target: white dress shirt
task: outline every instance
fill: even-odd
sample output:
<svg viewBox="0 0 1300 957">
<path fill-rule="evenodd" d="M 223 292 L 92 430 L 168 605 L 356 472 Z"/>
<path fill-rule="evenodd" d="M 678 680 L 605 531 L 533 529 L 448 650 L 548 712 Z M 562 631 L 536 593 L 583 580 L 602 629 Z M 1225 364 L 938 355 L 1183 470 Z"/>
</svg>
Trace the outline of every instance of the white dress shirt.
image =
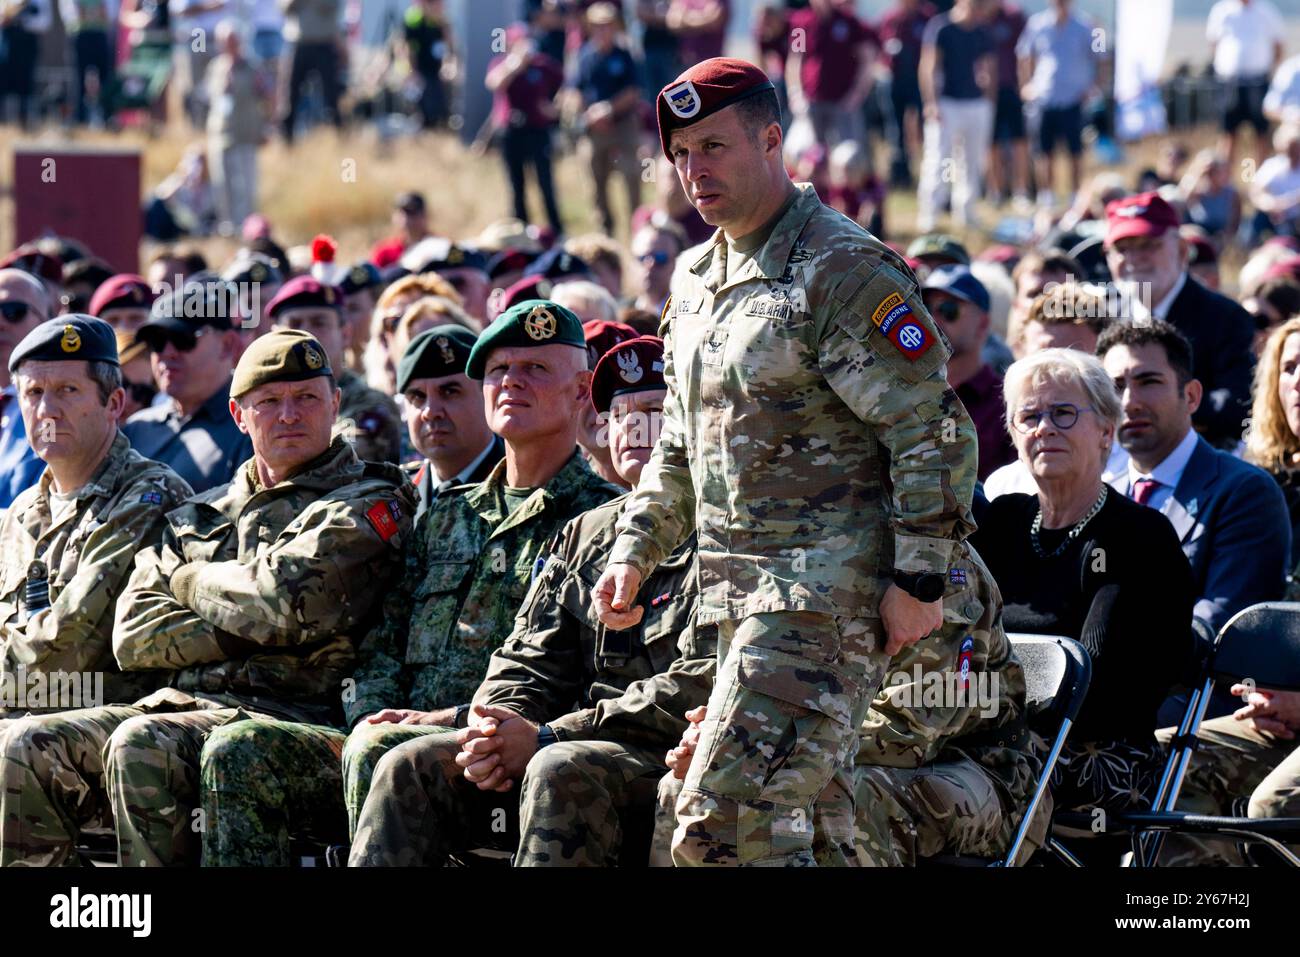
<svg viewBox="0 0 1300 957">
<path fill-rule="evenodd" d="M 1130 492 L 1130 497 L 1137 481 L 1141 479 L 1153 479 L 1160 483 L 1153 491 L 1145 505 L 1164 512 L 1198 443 L 1198 435 L 1194 429 L 1189 428 L 1188 432 L 1176 447 L 1149 473 L 1143 473 L 1131 458 L 1127 470 Z"/>
</svg>

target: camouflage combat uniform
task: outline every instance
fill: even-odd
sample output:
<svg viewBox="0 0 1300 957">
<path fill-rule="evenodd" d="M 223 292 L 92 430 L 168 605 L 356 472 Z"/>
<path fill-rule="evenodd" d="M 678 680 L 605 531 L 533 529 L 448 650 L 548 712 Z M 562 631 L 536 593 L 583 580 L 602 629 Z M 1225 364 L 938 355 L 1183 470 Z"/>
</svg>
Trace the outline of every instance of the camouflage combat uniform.
<svg viewBox="0 0 1300 957">
<path fill-rule="evenodd" d="M 1024 718 L 1025 680 L 1001 624 L 1001 599 L 991 575 L 970 546 L 962 545 L 949 569 L 943 628 L 898 654 L 862 725 L 852 778 L 838 770 L 828 789 L 854 792 L 856 811 L 852 818 L 843 817 L 848 801 L 818 801 L 812 822 L 817 863 L 834 866 L 914 866 L 918 859 L 946 853 L 989 858 L 1004 855 L 1042 769 L 1033 751 Z M 675 806 L 682 783 L 668 774 L 660 785 L 653 860 L 658 865 L 669 865 Z M 1040 843 L 1048 816 L 1040 811 L 1034 836 Z"/>
<path fill-rule="evenodd" d="M 482 678 L 492 653 L 509 633 L 545 544 L 570 518 L 615 496 L 618 491 L 594 475 L 576 452 L 549 482 L 508 514 L 504 497 L 506 463 L 502 460 L 483 484 L 452 496 L 440 496 L 416 525 L 405 559 L 405 579 L 383 593 L 383 620 L 359 646 L 356 670 L 343 695 L 347 724 L 356 726 L 350 736 L 326 725 L 268 721 L 223 729 L 211 736 L 203 761 L 204 798 L 219 796 L 223 803 L 212 808 L 204 845 L 204 863 L 215 865 L 287 863 L 288 837 L 312 830 L 332 841 L 344 840 L 343 826 L 327 827 L 343 818 L 344 804 L 352 826 L 367 794 L 375 764 L 388 749 L 413 737 L 447 731 L 432 725 L 367 724 L 360 719 L 390 707 L 432 711 L 468 702 Z M 247 789 L 242 781 L 266 782 Z"/>
<path fill-rule="evenodd" d="M 157 670 L 168 686 L 131 706 L 108 707 L 23 719 L 11 725 L 0 755 L 0 863 L 57 864 L 69 861 L 79 830 L 95 822 L 116 822 L 120 864 L 183 863 L 197 859 L 199 753 L 205 736 L 216 726 L 247 719 L 282 718 L 303 721 L 338 721 L 338 692 L 356 660 L 352 639 L 370 623 L 381 588 L 397 571 L 404 534 L 414 509 L 413 491 L 395 466 L 360 463 L 351 447 L 338 438 L 324 454 L 272 489 L 261 488 L 250 459 L 230 484 L 198 496 L 169 514 L 161 543 L 141 551 L 117 609 L 112 646 L 125 671 Z"/>
<path fill-rule="evenodd" d="M 1177 810 L 1194 813 L 1259 818 L 1300 816 L 1300 751 L 1295 742 L 1256 729 L 1252 722 L 1228 715 L 1202 723 L 1197 733 L 1198 743 L 1179 794 Z M 1164 866 L 1246 865 L 1234 839 L 1171 834 L 1167 835 L 1159 861 Z M 1156 732 L 1160 745 L 1167 749 L 1177 728 L 1167 728 Z"/>
<path fill-rule="evenodd" d="M 522 866 L 605 866 L 619 860 L 623 841 L 622 811 L 635 806 L 648 813 L 665 754 L 685 730 L 684 712 L 708 697 L 715 651 L 711 625 L 697 630 L 692 623 L 696 600 L 693 537 L 658 567 L 647 585 L 643 620 L 633 629 L 617 632 L 601 628 L 594 616 L 591 591 L 604 567 L 623 497 L 588 511 L 569 523 L 532 586 L 509 638 L 494 654 L 473 702 L 506 708 L 537 724 L 548 724 L 559 739 L 531 758 L 518 789 L 506 795 L 481 792 L 465 779 L 453 762 L 460 747 L 454 734 L 421 738 L 393 749 L 377 764 L 351 858 L 355 864 L 438 864 L 476 839 L 517 851 L 516 863 Z M 491 818 L 502 807 L 508 828 L 492 833 Z"/>
<path fill-rule="evenodd" d="M 193 494 L 189 486 L 167 466 L 141 457 L 119 431 L 92 478 L 75 493 L 75 503 L 55 522 L 51 512 L 52 474 L 46 469 L 37 484 L 17 497 L 0 527 L 0 726 L 5 719 L 107 703 L 133 701 L 158 686 L 149 673 L 121 673 L 112 654 L 113 611 L 139 549 L 156 544 L 165 526 L 164 515 Z M 36 700 L 26 692 L 42 687 L 59 690 L 58 672 L 71 676 L 95 674 L 103 700 L 70 701 Z M 48 568 L 48 610 L 30 615 L 23 602 L 30 566 L 37 559 Z M 79 679 L 70 685 L 79 700 L 86 685 Z M 25 693 L 18 699 L 19 684 Z"/>
<path fill-rule="evenodd" d="M 796 831 L 837 770 L 851 767 L 860 725 L 889 664 L 877 607 L 894 571 L 947 574 L 955 545 L 974 529 L 969 514 L 977 457 L 974 426 L 944 377 L 949 348 L 922 304 L 915 279 L 901 259 L 856 225 L 828 208 L 804 184 L 757 247 L 728 243 L 722 234 L 680 257 L 665 318 L 667 396 L 660 439 L 625 510 L 610 561 L 632 563 L 644 576 L 694 528 L 698 536 L 701 623 L 718 622 L 719 670 L 697 756 L 682 790 L 673 854 L 677 863 L 813 863 L 811 827 Z"/>
<path fill-rule="evenodd" d="M 338 387 L 342 393 L 337 421 L 344 435 L 353 445 L 359 458 L 365 461 L 400 463 L 403 429 L 401 416 L 393 399 L 382 392 L 367 385 L 363 378 L 354 371 L 346 369 L 338 375 Z"/>
</svg>

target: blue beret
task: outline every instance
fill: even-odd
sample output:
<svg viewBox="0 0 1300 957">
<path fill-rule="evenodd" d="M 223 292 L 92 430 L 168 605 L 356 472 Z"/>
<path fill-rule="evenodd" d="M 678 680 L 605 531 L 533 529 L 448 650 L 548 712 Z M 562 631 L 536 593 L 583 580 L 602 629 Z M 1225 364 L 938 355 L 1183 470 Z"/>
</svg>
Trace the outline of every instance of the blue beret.
<svg viewBox="0 0 1300 957">
<path fill-rule="evenodd" d="M 68 314 L 43 322 L 26 335 L 14 349 L 9 360 L 8 369 L 12 375 L 20 363 L 26 360 L 55 361 L 75 360 L 104 361 L 120 365 L 114 328 L 102 319 L 83 314 Z"/>
</svg>

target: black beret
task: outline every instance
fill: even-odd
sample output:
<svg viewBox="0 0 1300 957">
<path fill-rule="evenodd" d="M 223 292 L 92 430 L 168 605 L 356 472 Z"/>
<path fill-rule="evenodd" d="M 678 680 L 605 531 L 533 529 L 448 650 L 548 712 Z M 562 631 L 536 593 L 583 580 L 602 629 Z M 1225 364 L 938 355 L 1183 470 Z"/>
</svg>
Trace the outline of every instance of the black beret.
<svg viewBox="0 0 1300 957">
<path fill-rule="evenodd" d="M 645 336 L 620 342 L 603 355 L 595 369 L 591 390 L 592 404 L 599 413 L 609 412 L 613 398 L 621 394 L 667 388 L 664 376 L 664 342 L 657 337 Z"/>
<path fill-rule="evenodd" d="M 586 342 L 581 322 L 572 311 L 552 301 L 533 299 L 517 303 L 497 318 L 479 337 L 470 354 L 465 371 L 469 378 L 479 380 L 484 378 L 488 355 L 493 349 L 501 347 L 539 347 L 565 343 L 586 350 Z"/>
<path fill-rule="evenodd" d="M 438 272 L 442 270 L 464 268 L 471 268 L 487 273 L 487 258 L 485 254 L 476 249 L 458 244 L 442 237 L 429 237 L 419 242 L 403 253 L 400 262 L 415 273 Z"/>
<path fill-rule="evenodd" d="M 585 277 L 590 276 L 590 268 L 586 261 L 566 251 L 562 247 L 556 246 L 536 258 L 524 271 L 524 276 L 540 276 L 553 280 L 572 276 Z"/>
<path fill-rule="evenodd" d="M 412 379 L 441 377 L 463 373 L 477 338 L 474 332 L 461 325 L 449 323 L 424 331 L 411 340 L 397 366 L 396 385 L 398 393 L 404 392 Z"/>
<path fill-rule="evenodd" d="M 284 278 L 283 273 L 275 261 L 265 254 L 252 253 L 247 256 L 236 260 L 222 271 L 221 278 L 229 282 L 237 283 L 280 284 Z"/>
<path fill-rule="evenodd" d="M 358 292 L 381 285 L 382 281 L 378 268 L 373 264 L 367 261 L 362 261 L 352 266 L 338 284 L 345 295 L 350 296 Z"/>
<path fill-rule="evenodd" d="M 68 360 L 103 361 L 119 364 L 116 336 L 112 326 L 102 319 L 82 314 L 67 314 L 42 323 L 27 334 L 14 349 L 9 360 L 8 369 L 12 375 L 23 360 L 63 361 Z"/>
<path fill-rule="evenodd" d="M 524 249 L 514 248 L 507 248 L 497 253 L 488 261 L 487 270 L 490 279 L 495 279 L 506 273 L 523 270 L 535 260 L 536 254 Z"/>
<path fill-rule="evenodd" d="M 336 286 L 322 283 L 310 275 L 302 275 L 292 279 L 283 285 L 265 308 L 265 314 L 273 319 L 286 310 L 302 308 L 326 308 L 338 311 L 342 310 L 344 295 Z"/>
<path fill-rule="evenodd" d="M 233 285 L 211 273 L 197 273 L 186 281 L 181 288 L 159 296 L 152 305 L 150 319 L 142 329 L 152 326 L 193 332 L 205 325 L 224 330 L 233 328 L 241 300 L 238 289 Z"/>
</svg>

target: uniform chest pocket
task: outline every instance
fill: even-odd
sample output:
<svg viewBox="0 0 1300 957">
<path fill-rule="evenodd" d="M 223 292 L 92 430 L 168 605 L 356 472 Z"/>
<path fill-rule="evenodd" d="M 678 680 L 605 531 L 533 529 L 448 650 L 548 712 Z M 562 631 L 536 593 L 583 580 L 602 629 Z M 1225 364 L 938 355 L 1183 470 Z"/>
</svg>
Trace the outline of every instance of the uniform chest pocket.
<svg viewBox="0 0 1300 957">
<path fill-rule="evenodd" d="M 184 560 L 189 563 L 216 561 L 236 558 L 235 554 L 225 554 L 226 543 L 231 540 L 234 529 L 231 525 L 203 528 L 189 528 L 182 531 L 180 537 L 183 543 Z"/>
<path fill-rule="evenodd" d="M 420 665 L 433 663 L 444 648 L 455 628 L 463 595 L 463 586 L 473 567 L 473 561 L 431 562 L 424 578 L 412 596 L 412 612 L 405 659 L 406 663 Z"/>
<path fill-rule="evenodd" d="M 646 610 L 642 633 L 642 641 L 656 673 L 663 672 L 679 655 L 678 640 L 689 625 L 695 602 L 694 594 L 666 597 L 646 596 L 645 604 Z"/>
</svg>

